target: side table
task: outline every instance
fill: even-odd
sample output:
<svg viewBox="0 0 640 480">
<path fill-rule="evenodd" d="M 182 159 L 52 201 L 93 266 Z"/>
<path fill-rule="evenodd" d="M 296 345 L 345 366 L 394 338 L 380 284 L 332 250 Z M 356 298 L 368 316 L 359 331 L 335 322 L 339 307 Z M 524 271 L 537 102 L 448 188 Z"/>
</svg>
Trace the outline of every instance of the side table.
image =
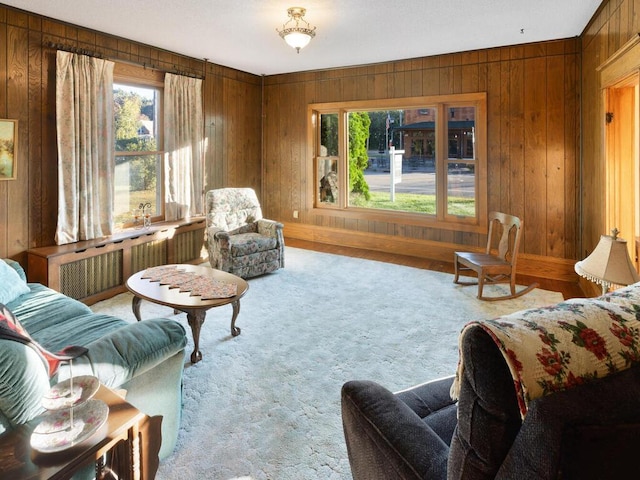
<svg viewBox="0 0 640 480">
<path fill-rule="evenodd" d="M 110 389 L 101 385 L 94 398 L 102 400 L 109 406 L 109 416 L 104 425 L 92 436 L 76 446 L 61 452 L 44 454 L 31 449 L 30 442 L 31 434 L 38 424 L 39 418 L 34 420 L 0 436 L 0 479 L 68 479 L 79 469 L 93 462 L 96 466 L 96 479 L 103 478 L 108 467 L 101 462 L 107 452 L 109 468 L 117 473 L 117 478 L 131 480 L 148 480 L 154 478 L 159 464 L 158 454 L 161 442 L 161 425 L 162 417 L 149 417 L 138 410 Z"/>
</svg>

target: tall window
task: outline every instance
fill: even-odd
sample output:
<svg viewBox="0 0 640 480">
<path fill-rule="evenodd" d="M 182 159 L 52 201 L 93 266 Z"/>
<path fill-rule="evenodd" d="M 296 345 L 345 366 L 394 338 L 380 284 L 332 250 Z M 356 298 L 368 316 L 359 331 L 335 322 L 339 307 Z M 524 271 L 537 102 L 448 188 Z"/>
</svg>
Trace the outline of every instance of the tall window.
<svg viewBox="0 0 640 480">
<path fill-rule="evenodd" d="M 481 93 L 444 96 L 310 105 L 314 163 L 315 207 L 337 215 L 356 215 L 362 218 L 384 219 L 388 215 L 388 221 L 396 221 L 400 215 L 408 223 L 421 224 L 434 222 L 467 226 L 469 231 L 486 223 L 486 95 Z"/>
<path fill-rule="evenodd" d="M 163 217 L 163 184 L 162 167 L 163 163 L 162 118 L 161 109 L 162 89 L 157 87 L 141 86 L 114 82 L 113 92 L 114 98 L 115 151 L 115 187 L 114 220 L 116 225 L 127 226 L 131 223 L 135 212 L 143 207 L 146 213 L 150 213 L 153 221 Z"/>
</svg>

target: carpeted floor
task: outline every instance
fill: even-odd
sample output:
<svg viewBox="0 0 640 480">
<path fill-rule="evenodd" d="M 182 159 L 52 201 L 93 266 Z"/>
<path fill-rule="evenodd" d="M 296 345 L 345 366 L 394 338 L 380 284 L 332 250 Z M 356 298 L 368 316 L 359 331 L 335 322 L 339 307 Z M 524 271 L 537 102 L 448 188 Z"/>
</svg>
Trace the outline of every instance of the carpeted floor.
<svg viewBox="0 0 640 480">
<path fill-rule="evenodd" d="M 250 289 L 242 300 L 237 324 L 243 331 L 237 338 L 230 335 L 231 306 L 210 310 L 200 336 L 203 360 L 194 366 L 187 361 L 193 347 L 185 314 L 174 315 L 171 309 L 143 301 L 141 308 L 142 318 L 163 317 L 174 318 L 187 327 L 190 340 L 185 361 L 182 429 L 174 455 L 161 463 L 157 479 L 335 480 L 351 478 L 340 418 L 340 387 L 349 379 L 373 379 L 393 391 L 454 373 L 457 362 L 457 336 L 463 325 L 470 320 L 494 317 L 519 310 L 560 302 L 563 295 L 538 289 L 518 299 L 487 303 L 476 299 L 477 287 L 453 285 L 451 275 L 432 271 L 286 247 L 286 268 L 265 276 L 249 280 Z M 129 293 L 93 305 L 94 311 L 113 314 L 134 322 Z M 506 285 L 487 288 L 506 292 Z"/>
</svg>

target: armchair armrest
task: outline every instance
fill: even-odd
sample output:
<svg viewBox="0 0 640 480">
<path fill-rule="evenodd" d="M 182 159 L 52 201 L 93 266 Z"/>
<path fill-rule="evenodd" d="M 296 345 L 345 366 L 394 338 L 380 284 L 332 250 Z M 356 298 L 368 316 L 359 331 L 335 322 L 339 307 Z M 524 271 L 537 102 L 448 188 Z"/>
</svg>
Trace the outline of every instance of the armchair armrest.
<svg viewBox="0 0 640 480">
<path fill-rule="evenodd" d="M 367 479 L 371 480 L 410 479 L 446 479 L 449 447 L 408 405 L 390 391 L 372 381 L 349 381 L 342 386 L 342 420 L 349 458 L 354 480 Z"/>
<path fill-rule="evenodd" d="M 279 238 L 282 234 L 284 226 L 282 223 L 267 219 L 261 219 L 257 221 L 258 229 L 258 233 L 272 237 Z"/>
</svg>

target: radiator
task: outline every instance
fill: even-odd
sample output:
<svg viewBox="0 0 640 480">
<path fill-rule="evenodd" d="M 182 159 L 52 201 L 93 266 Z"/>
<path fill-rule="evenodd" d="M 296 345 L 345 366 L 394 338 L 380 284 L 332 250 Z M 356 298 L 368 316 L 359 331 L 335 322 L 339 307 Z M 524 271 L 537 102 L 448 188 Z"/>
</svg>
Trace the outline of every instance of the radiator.
<svg viewBox="0 0 640 480">
<path fill-rule="evenodd" d="M 135 273 L 150 267 L 166 264 L 167 262 L 167 242 L 164 240 L 157 240 L 134 246 L 131 250 L 131 272 Z"/>
<path fill-rule="evenodd" d="M 204 241 L 204 229 L 198 229 L 176 234 L 174 239 L 175 245 L 175 263 L 186 263 L 202 257 L 202 252 Z"/>
<path fill-rule="evenodd" d="M 96 298 L 108 298 L 109 294 L 99 295 L 109 290 L 117 293 L 118 289 L 122 291 L 127 276 L 151 267 L 170 263 L 197 263 L 198 259 L 207 257 L 203 251 L 204 237 L 204 228 L 181 232 L 177 229 L 173 236 L 152 239 L 146 236 L 143 244 L 138 238 L 133 245 L 127 241 L 110 244 L 108 251 L 103 251 L 101 247 L 85 250 L 77 250 L 85 257 L 80 260 L 73 260 L 74 253 L 70 254 L 67 262 L 61 262 L 59 272 L 60 292 L 70 297 L 80 300 L 97 295 L 92 301 Z M 123 263 L 129 259 L 128 265 Z"/>
<path fill-rule="evenodd" d="M 122 261 L 122 250 L 117 250 L 60 265 L 60 287 L 61 293 L 76 299 L 81 299 L 104 291 L 119 285 L 123 284 Z"/>
</svg>

